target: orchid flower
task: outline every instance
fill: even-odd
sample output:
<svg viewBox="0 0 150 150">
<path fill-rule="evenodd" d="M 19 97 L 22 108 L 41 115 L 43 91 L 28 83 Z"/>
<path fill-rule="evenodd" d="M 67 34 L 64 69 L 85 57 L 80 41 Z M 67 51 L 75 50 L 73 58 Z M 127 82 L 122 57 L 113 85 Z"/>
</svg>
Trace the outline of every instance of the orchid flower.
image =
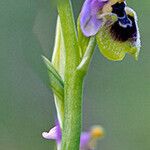
<svg viewBox="0 0 150 150">
<path fill-rule="evenodd" d="M 101 129 L 103 128 L 99 126 L 96 126 L 92 127 L 89 131 L 85 132 L 83 132 L 81 133 L 80 142 L 80 150 L 94 150 L 94 147 L 95 149 L 97 139 L 103 137 L 104 133 L 103 129 Z M 56 125 L 56 127 L 55 125 L 52 129 L 51 128 L 49 132 L 43 132 L 42 134 L 43 138 L 47 139 L 48 140 L 55 140 L 57 144 L 59 150 L 61 146 L 61 139 L 62 135 L 59 123 L 57 121 Z"/>
<path fill-rule="evenodd" d="M 83 86 L 84 78 L 87 73 L 93 54 L 96 44 L 97 44 L 101 52 L 107 59 L 115 61 L 119 61 L 123 59 L 127 53 L 133 56 L 137 59 L 139 54 L 141 44 L 139 31 L 137 23 L 137 16 L 134 10 L 128 7 L 125 0 L 85 0 L 78 21 L 76 31 L 76 26 L 74 18 L 71 4 L 71 0 L 58 0 L 58 17 L 56 29 L 56 34 L 54 50 L 52 59 L 52 63 L 45 57 L 43 57 L 45 63 L 47 67 L 50 81 L 50 85 L 53 91 L 54 95 L 58 121 L 55 126 L 48 132 L 43 132 L 42 136 L 46 139 L 51 140 L 55 140 L 57 144 L 57 150 L 77 150 L 80 146 L 80 150 L 93 150 L 95 147 L 97 139 L 103 136 L 103 131 L 101 127 L 92 127 L 89 131 L 81 133 L 82 111 L 82 100 Z"/>
<path fill-rule="evenodd" d="M 132 55 L 137 59 L 139 54 L 141 44 L 140 43 L 140 36 L 138 27 L 137 22 L 137 16 L 133 9 L 129 8 L 127 5 L 125 0 L 86 0 L 82 8 L 80 16 L 80 26 L 83 33 L 85 37 L 95 36 L 96 34 L 97 42 L 97 43 L 102 54 L 107 58 L 111 60 L 117 61 L 122 60 L 125 56 L 126 52 Z"/>
</svg>

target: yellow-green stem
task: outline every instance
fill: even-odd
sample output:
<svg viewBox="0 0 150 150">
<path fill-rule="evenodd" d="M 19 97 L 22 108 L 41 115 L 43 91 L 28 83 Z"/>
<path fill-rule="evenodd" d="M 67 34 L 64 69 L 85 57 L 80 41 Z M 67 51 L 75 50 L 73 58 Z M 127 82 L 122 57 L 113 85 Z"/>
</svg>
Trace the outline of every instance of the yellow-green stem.
<svg viewBox="0 0 150 150">
<path fill-rule="evenodd" d="M 81 60 L 80 59 L 80 51 L 78 46 L 77 37 L 73 13 L 70 0 L 58 0 L 58 12 L 60 17 L 65 48 L 66 61 L 65 68 L 64 95 L 65 111 L 63 127 L 62 132 L 62 150 L 79 150 L 80 140 L 81 126 L 82 106 L 82 88 L 83 78 L 77 70 L 77 66 L 78 66 Z"/>
<path fill-rule="evenodd" d="M 82 114 L 82 91 L 83 79 L 81 75 L 80 77 L 80 73 L 76 72 L 71 76 L 68 76 L 68 79 L 65 84 L 66 88 L 65 93 L 65 115 L 63 132 L 62 145 L 62 150 L 79 150 L 80 139 Z"/>
</svg>

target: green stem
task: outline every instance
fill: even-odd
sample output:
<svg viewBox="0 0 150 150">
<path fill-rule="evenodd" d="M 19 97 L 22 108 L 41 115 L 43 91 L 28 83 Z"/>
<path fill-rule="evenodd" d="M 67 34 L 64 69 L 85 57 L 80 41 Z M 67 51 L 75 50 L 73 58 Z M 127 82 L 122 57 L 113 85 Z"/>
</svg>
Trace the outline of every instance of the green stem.
<svg viewBox="0 0 150 150">
<path fill-rule="evenodd" d="M 65 95 L 65 115 L 63 132 L 62 145 L 62 150 L 79 150 L 80 139 L 81 129 L 82 108 L 82 89 L 83 79 L 80 73 L 79 72 L 75 72 L 71 77 L 69 77 L 65 84 L 66 88 Z"/>
<path fill-rule="evenodd" d="M 66 56 L 64 84 L 64 96 L 65 110 L 63 127 L 62 134 L 62 150 L 79 150 L 80 138 L 81 129 L 81 125 L 82 107 L 81 108 L 82 102 L 82 88 L 83 78 L 80 73 L 80 72 L 77 71 L 77 66 L 79 65 L 80 61 L 80 50 L 78 46 L 77 36 L 76 31 L 74 19 L 71 4 L 69 0 L 58 0 L 58 10 L 61 22 L 62 27 L 62 31 L 64 39 L 65 51 Z"/>
</svg>

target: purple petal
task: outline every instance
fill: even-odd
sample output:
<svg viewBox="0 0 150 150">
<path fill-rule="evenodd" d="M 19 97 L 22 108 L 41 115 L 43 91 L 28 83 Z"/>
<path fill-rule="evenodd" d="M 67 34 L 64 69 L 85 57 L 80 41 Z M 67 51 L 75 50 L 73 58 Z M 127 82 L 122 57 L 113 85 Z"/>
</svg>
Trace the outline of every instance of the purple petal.
<svg viewBox="0 0 150 150">
<path fill-rule="evenodd" d="M 52 140 L 57 140 L 57 126 L 53 127 L 49 132 L 43 132 L 42 135 L 45 139 Z"/>
<path fill-rule="evenodd" d="M 102 24 L 102 20 L 98 19 L 97 20 L 97 15 L 98 13 L 102 8 L 108 0 L 86 0 L 82 8 L 80 21 L 81 29 L 84 35 L 88 37 L 91 36 L 95 35 L 99 30 L 99 28 L 100 28 Z"/>
<path fill-rule="evenodd" d="M 80 143 L 80 148 L 83 149 L 87 148 L 90 141 L 91 140 L 91 136 L 90 132 L 84 132 L 81 134 Z"/>
<path fill-rule="evenodd" d="M 57 121 L 56 120 L 57 132 L 57 143 L 60 143 L 61 142 L 62 134 L 59 122 Z"/>
<path fill-rule="evenodd" d="M 50 140 L 56 140 L 57 143 L 60 143 L 61 141 L 61 139 L 62 135 L 60 126 L 57 120 L 56 125 L 56 126 L 49 130 L 51 131 L 47 132 L 43 132 L 42 134 L 43 138 Z"/>
</svg>

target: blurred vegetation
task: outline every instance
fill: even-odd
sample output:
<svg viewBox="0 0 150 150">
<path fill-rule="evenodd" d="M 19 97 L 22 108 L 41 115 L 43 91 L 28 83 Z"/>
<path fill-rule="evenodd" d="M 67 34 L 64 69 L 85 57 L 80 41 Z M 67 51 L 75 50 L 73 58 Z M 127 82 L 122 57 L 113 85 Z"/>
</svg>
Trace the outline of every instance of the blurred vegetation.
<svg viewBox="0 0 150 150">
<path fill-rule="evenodd" d="M 41 54 L 45 55 L 50 58 L 52 53 L 57 13 L 55 5 L 52 0 L 1 0 L 0 3 L 0 84 L 0 149 L 3 150 L 44 150 L 52 150 L 55 142 L 43 140 L 41 136 L 42 131 L 49 130 L 49 128 L 53 126 L 56 115 L 52 93 L 48 87 L 48 81 L 46 69 L 41 58 Z M 150 22 L 149 18 L 150 14 L 150 8 L 149 10 L 150 1 L 146 1 L 128 0 L 128 4 L 134 8 L 138 14 L 142 43 L 142 47 L 138 63 L 128 56 L 121 62 L 113 62 L 106 60 L 99 52 L 97 48 L 85 83 L 84 96 L 84 104 L 83 129 L 86 130 L 93 124 L 100 124 L 106 129 L 106 137 L 98 143 L 97 150 L 150 150 L 150 68 L 150 52 L 149 50 L 150 44 L 149 40 L 150 32 L 149 28 Z M 73 4 L 76 20 L 82 5 L 83 1 L 74 0 Z"/>
</svg>

